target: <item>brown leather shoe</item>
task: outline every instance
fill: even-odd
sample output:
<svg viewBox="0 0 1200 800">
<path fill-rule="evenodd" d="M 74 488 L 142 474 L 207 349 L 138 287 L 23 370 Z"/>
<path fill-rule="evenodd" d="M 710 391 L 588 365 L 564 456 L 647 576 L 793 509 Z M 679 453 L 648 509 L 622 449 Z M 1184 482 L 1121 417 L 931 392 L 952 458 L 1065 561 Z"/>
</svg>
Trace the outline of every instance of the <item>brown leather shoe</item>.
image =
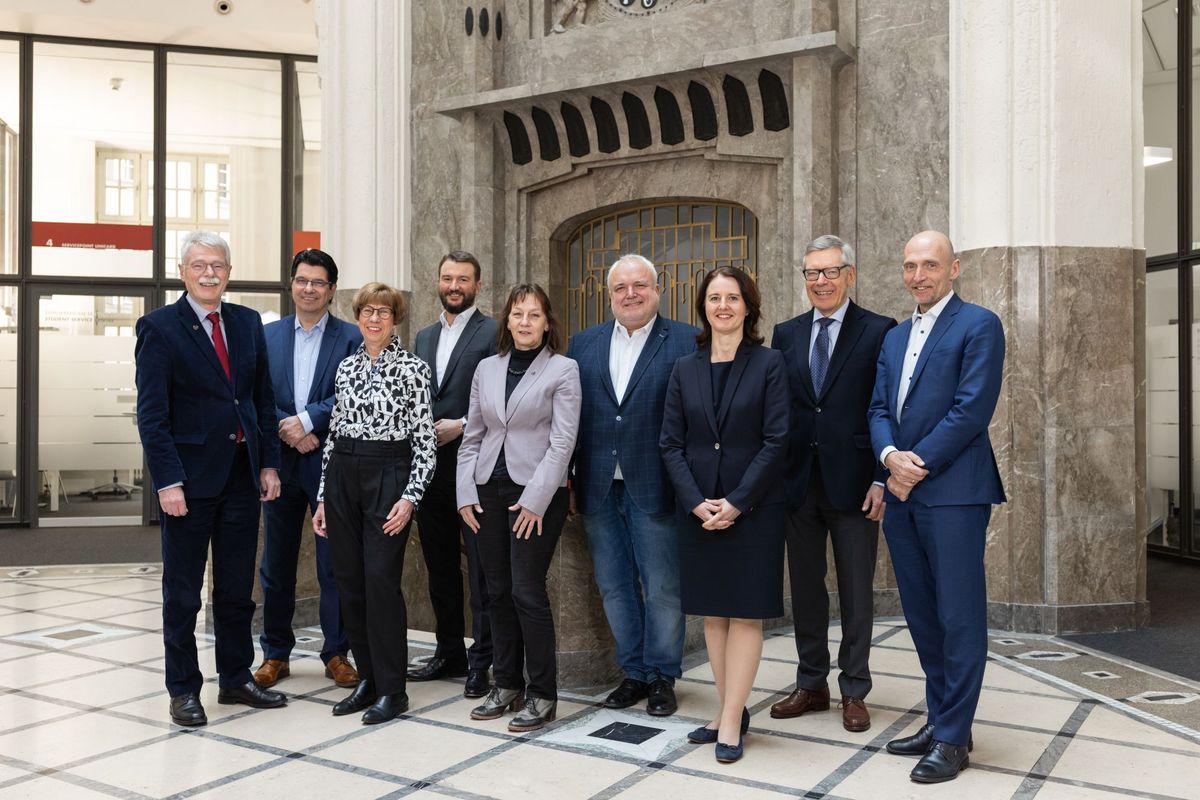
<svg viewBox="0 0 1200 800">
<path fill-rule="evenodd" d="M 770 710 L 770 716 L 775 719 L 792 718 L 811 711 L 827 711 L 830 707 L 830 698 L 828 685 L 819 690 L 814 690 L 799 688 L 783 700 L 773 704 Z"/>
<path fill-rule="evenodd" d="M 868 730 L 871 724 L 869 712 L 863 699 L 843 696 L 839 705 L 842 711 L 843 725 L 846 730 L 852 732 L 860 732 Z"/>
<path fill-rule="evenodd" d="M 280 680 L 286 678 L 290 675 L 289 661 L 273 659 L 265 659 L 254 674 L 254 680 L 262 687 L 272 687 Z"/>
<path fill-rule="evenodd" d="M 326 663 L 325 676 L 333 680 L 337 686 L 344 688 L 352 688 L 358 685 L 359 676 L 354 666 L 343 656 L 335 655 Z"/>
</svg>

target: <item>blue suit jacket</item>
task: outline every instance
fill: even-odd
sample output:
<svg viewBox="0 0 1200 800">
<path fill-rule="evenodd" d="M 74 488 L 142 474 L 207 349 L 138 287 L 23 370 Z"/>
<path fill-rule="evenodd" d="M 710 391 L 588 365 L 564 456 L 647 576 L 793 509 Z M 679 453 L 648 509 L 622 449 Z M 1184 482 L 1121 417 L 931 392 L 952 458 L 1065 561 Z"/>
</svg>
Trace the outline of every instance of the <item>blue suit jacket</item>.
<svg viewBox="0 0 1200 800">
<path fill-rule="evenodd" d="M 897 389 L 913 321 L 907 319 L 887 334 L 878 362 L 876 381 L 869 414 L 873 450 L 876 456 L 888 445 L 921 456 L 930 474 L 916 485 L 909 499 L 928 506 L 994 504 L 1006 500 L 988 432 L 1002 384 L 1005 343 L 1001 321 L 991 310 L 965 302 L 955 294 L 936 321 L 918 359 L 899 422 L 896 418 Z M 888 492 L 889 503 L 897 500 Z"/>
<path fill-rule="evenodd" d="M 790 399 L 784 358 L 779 351 L 743 342 L 737 350 L 718 409 L 714 405 L 709 348 L 703 348 L 677 361 L 669 383 L 659 444 L 678 499 L 677 512 L 686 516 L 705 498 L 724 498 L 745 515 L 757 506 L 786 501 L 786 486 L 781 477 L 786 461 Z"/>
<path fill-rule="evenodd" d="M 290 315 L 265 326 L 264 331 L 276 404 L 275 415 L 277 422 L 306 409 L 313 424 L 313 431 L 320 440 L 320 447 L 303 455 L 294 448 L 281 444 L 281 481 L 286 483 L 290 480 L 302 486 L 310 497 L 316 498 L 320 480 L 322 454 L 329 428 L 330 418 L 335 399 L 334 384 L 337 369 L 342 360 L 353 353 L 363 341 L 357 326 L 330 316 L 323 334 L 308 398 L 294 398 L 294 369 L 295 315 Z"/>
<path fill-rule="evenodd" d="M 696 328 L 659 315 L 655 321 L 632 373 L 621 402 L 617 403 L 609 366 L 610 348 L 615 322 L 611 321 L 590 327 L 572 337 L 568 355 L 579 363 L 583 402 L 574 465 L 574 487 L 578 511 L 587 514 L 597 510 L 611 490 L 615 467 L 619 459 L 627 494 L 640 510 L 648 514 L 670 513 L 673 509 L 672 488 L 662 460 L 658 440 L 662 424 L 665 394 L 674 364 L 679 358 L 695 351 Z"/>
<path fill-rule="evenodd" d="M 174 304 L 153 311 L 137 320 L 135 348 L 138 428 L 155 490 L 182 482 L 186 498 L 214 498 L 222 493 L 232 464 L 238 427 L 243 430 L 256 485 L 260 468 L 279 468 L 280 456 L 275 407 L 261 317 L 254 309 L 225 302 L 221 304 L 232 379 L 227 378 L 210 339 L 184 295 Z"/>
<path fill-rule="evenodd" d="M 875 381 L 877 362 L 885 334 L 896 325 L 894 320 L 865 310 L 850 300 L 829 364 L 821 394 L 815 392 L 810 366 L 810 345 L 815 316 L 812 310 L 775 326 L 771 347 L 782 351 L 787 365 L 792 398 L 787 472 L 789 506 L 797 509 L 805 502 L 814 463 L 818 464 L 826 496 L 834 508 L 847 512 L 859 511 L 872 481 L 885 479 L 883 469 L 872 451 L 867 415 Z"/>
</svg>

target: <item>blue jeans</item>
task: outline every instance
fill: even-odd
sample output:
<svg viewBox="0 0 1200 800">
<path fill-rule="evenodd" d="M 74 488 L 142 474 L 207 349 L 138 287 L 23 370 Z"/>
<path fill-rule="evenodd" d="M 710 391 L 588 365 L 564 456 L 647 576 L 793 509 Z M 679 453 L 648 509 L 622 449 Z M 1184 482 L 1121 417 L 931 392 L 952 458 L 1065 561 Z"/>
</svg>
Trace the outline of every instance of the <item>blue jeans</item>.
<svg viewBox="0 0 1200 800">
<path fill-rule="evenodd" d="M 649 682 L 661 677 L 673 682 L 680 676 L 685 630 L 685 617 L 681 610 L 677 536 L 673 514 L 650 515 L 641 511 L 626 494 L 623 481 L 614 481 L 611 491 L 596 512 L 582 515 L 606 616 L 616 642 L 618 662 L 626 677 Z"/>
</svg>

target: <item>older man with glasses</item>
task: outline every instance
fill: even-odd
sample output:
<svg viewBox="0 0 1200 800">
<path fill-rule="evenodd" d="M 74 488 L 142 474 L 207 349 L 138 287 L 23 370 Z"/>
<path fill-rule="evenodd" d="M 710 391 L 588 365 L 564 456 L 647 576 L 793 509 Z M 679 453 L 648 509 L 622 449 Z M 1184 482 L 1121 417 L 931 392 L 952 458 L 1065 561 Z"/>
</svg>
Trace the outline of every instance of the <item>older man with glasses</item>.
<svg viewBox="0 0 1200 800">
<path fill-rule="evenodd" d="M 282 449 L 280 498 L 264 505 L 264 543 L 259 575 L 263 593 L 263 630 L 260 639 L 264 659 L 254 675 L 260 685 L 269 687 L 290 675 L 290 655 L 296 641 L 292 626 L 295 607 L 297 564 L 306 513 L 316 512 L 322 453 L 334 403 L 334 381 L 338 365 L 363 342 L 356 325 L 334 318 L 329 309 L 335 295 L 339 268 L 329 254 L 317 249 L 306 249 L 295 255 L 291 269 L 291 293 L 296 312 L 264 327 Z M 341 618 L 337 587 L 333 575 L 328 538 L 315 537 L 316 573 L 320 589 L 319 618 L 324 641 L 319 655 L 325 666 L 325 676 L 344 688 L 353 688 L 358 682 L 358 673 L 346 658 L 350 645 Z"/>
</svg>

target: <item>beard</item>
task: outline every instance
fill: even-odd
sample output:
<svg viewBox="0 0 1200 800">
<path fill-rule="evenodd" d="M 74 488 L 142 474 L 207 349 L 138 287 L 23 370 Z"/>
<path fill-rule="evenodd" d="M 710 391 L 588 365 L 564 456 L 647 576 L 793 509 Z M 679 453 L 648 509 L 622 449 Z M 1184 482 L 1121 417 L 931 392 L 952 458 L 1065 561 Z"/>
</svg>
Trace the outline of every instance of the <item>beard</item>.
<svg viewBox="0 0 1200 800">
<path fill-rule="evenodd" d="M 472 307 L 475 299 L 475 293 L 457 292 L 461 296 L 457 299 L 452 299 L 450 295 L 457 293 L 455 292 L 445 292 L 439 291 L 439 299 L 445 310 L 451 314 L 457 315 Z"/>
</svg>

